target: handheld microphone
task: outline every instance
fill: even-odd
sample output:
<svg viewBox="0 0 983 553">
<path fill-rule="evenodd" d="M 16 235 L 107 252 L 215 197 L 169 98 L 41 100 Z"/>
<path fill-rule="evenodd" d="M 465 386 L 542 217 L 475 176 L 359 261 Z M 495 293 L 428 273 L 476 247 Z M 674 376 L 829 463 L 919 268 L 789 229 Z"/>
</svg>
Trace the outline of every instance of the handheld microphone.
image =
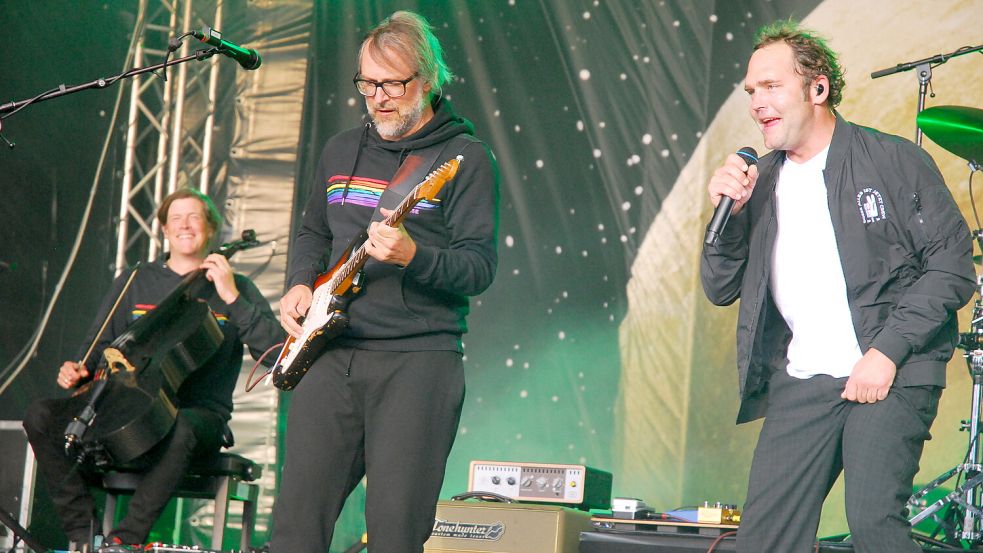
<svg viewBox="0 0 983 553">
<path fill-rule="evenodd" d="M 706 232 L 704 243 L 706 245 L 714 245 L 722 232 L 730 217 L 733 207 L 734 199 L 728 196 L 722 196 L 715 210 Z M 735 152 L 742 157 L 749 167 L 756 164 L 758 160 L 758 156 L 756 150 L 751 147 L 744 147 Z"/>
<path fill-rule="evenodd" d="M 201 31 L 191 31 L 192 36 L 211 46 L 218 48 L 219 52 L 233 59 L 240 64 L 241 67 L 247 70 L 254 70 L 260 67 L 262 61 L 260 55 L 254 50 L 243 47 L 223 39 L 220 31 L 213 29 L 208 26 L 204 26 Z"/>
</svg>

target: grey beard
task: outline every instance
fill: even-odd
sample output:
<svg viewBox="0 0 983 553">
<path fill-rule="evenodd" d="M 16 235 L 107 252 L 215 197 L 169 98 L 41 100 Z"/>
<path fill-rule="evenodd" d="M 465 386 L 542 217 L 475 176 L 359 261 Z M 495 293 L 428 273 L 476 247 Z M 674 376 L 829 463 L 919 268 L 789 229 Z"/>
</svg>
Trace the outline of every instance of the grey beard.
<svg viewBox="0 0 983 553">
<path fill-rule="evenodd" d="M 394 121 L 380 122 L 373 118 L 373 122 L 378 132 L 383 138 L 396 140 L 401 137 L 421 120 L 424 109 L 424 104 L 422 101 L 410 112 Z"/>
</svg>

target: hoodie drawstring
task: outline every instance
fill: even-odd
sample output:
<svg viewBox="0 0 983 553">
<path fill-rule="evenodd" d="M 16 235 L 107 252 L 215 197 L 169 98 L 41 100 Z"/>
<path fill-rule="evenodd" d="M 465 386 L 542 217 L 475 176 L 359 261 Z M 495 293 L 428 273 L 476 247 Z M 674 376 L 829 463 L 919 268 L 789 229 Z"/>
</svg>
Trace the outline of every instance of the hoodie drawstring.
<svg viewBox="0 0 983 553">
<path fill-rule="evenodd" d="M 341 205 L 345 205 L 345 201 L 349 190 L 351 181 L 357 168 L 358 161 L 365 144 L 367 136 L 371 123 L 366 123 L 361 134 L 358 147 L 355 154 L 353 163 L 347 179 L 346 180 L 341 201 Z"/>
</svg>

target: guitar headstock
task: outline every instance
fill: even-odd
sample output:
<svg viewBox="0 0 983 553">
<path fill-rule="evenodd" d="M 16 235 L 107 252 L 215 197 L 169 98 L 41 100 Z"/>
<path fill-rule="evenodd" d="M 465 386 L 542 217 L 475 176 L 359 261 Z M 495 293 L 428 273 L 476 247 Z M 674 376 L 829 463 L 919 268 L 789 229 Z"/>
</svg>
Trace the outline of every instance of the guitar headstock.
<svg viewBox="0 0 983 553">
<path fill-rule="evenodd" d="M 433 200 L 440 191 L 445 183 L 454 178 L 459 167 L 460 161 L 464 158 L 461 154 L 441 164 L 436 170 L 435 170 L 428 175 L 416 188 L 413 195 L 416 200 Z"/>
</svg>

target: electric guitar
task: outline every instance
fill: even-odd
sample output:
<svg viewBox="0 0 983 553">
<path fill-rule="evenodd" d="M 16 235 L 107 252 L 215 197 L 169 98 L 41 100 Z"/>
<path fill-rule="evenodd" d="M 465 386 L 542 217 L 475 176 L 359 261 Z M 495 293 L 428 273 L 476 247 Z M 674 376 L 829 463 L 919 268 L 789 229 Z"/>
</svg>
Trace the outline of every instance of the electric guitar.
<svg viewBox="0 0 983 553">
<path fill-rule="evenodd" d="M 359 236 L 349 244 L 338 263 L 331 269 L 317 278 L 314 284 L 312 303 L 302 324 L 302 333 L 300 338 L 289 336 L 274 365 L 271 375 L 274 386 L 287 391 L 294 389 L 324 349 L 349 326 L 349 316 L 345 311 L 349 302 L 360 290 L 363 283 L 361 270 L 369 257 L 364 248 L 363 236 Z M 455 176 L 463 156 L 459 156 L 444 163 L 413 188 L 392 212 L 382 223 L 396 228 L 416 204 L 423 200 L 433 200 L 445 184 Z"/>
</svg>

